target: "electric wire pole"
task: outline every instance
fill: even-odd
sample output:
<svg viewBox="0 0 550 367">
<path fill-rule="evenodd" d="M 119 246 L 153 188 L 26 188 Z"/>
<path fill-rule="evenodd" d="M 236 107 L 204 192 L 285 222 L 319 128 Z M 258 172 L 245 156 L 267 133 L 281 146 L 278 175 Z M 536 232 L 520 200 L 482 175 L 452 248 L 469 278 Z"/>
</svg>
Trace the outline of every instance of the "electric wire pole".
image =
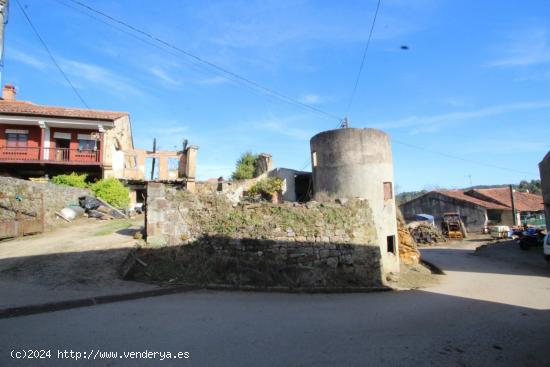
<svg viewBox="0 0 550 367">
<path fill-rule="evenodd" d="M 0 87 L 2 84 L 2 79 L 4 64 L 4 36 L 5 26 L 8 22 L 9 8 L 9 0 L 0 0 Z"/>
</svg>

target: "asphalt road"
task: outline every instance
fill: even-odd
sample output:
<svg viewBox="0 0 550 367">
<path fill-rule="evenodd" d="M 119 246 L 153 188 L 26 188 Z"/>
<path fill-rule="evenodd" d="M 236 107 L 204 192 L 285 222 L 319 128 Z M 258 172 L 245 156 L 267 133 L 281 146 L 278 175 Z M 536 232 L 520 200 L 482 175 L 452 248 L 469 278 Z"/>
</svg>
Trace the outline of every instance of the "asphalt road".
<svg viewBox="0 0 550 367">
<path fill-rule="evenodd" d="M 534 266 L 528 262 L 518 261 L 523 253 L 503 259 L 499 257 L 477 256 L 468 248 L 454 249 L 423 249 L 424 256 L 441 265 L 447 273 L 438 284 L 424 290 L 360 294 L 316 295 L 227 292 L 194 292 L 0 320 L 0 366 L 10 366 L 293 366 L 550 366 L 549 344 L 550 340 L 550 267 Z M 122 352 L 189 352 L 189 359 L 123 359 Z M 95 355 L 97 350 L 119 353 L 116 358 L 90 360 L 58 359 L 58 349 Z M 9 355 L 14 350 L 51 350 L 51 358 L 36 360 L 14 360 Z"/>
</svg>

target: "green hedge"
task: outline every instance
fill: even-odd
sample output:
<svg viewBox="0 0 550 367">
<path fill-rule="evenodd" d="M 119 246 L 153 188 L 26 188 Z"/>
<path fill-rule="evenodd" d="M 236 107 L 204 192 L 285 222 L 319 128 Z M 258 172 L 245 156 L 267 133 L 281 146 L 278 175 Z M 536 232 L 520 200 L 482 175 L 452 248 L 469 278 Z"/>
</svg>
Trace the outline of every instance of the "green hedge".
<svg viewBox="0 0 550 367">
<path fill-rule="evenodd" d="M 96 196 L 104 200 L 110 204 L 116 207 L 126 209 L 128 206 L 130 200 L 129 197 L 129 191 L 118 179 L 114 178 L 106 178 L 96 182 L 90 186 L 91 190 L 95 193 Z"/>
<path fill-rule="evenodd" d="M 67 174 L 57 175 L 52 178 L 53 184 L 59 184 L 64 185 L 81 188 L 88 188 L 88 183 L 86 182 L 87 174 L 78 174 L 74 172 Z"/>
</svg>

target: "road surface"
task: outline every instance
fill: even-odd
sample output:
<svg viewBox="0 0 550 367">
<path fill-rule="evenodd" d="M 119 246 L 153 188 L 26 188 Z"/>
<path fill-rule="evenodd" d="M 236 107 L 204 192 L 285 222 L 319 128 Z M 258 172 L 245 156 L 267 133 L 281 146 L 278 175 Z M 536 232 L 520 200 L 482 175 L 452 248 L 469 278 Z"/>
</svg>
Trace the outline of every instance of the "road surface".
<svg viewBox="0 0 550 367">
<path fill-rule="evenodd" d="M 423 255 L 443 268 L 447 274 L 437 284 L 421 290 L 360 294 L 313 295 L 201 291 L 0 320 L 0 366 L 7 366 L 327 366 L 549 366 L 550 296 L 550 267 L 522 261 L 525 254 L 518 251 L 516 256 L 475 255 L 468 246 L 459 248 L 432 248 L 423 250 Z M 121 353 L 140 352 L 144 357 L 146 352 L 188 353 L 189 358 L 160 360 L 160 354 L 154 359 L 128 359 Z M 36 360 L 15 360 L 10 357 L 10 352 L 28 349 L 51 350 L 51 358 Z M 100 357 L 105 352 L 118 352 L 116 358 L 88 360 L 58 359 L 58 350 Z M 505 248 L 497 251 L 515 251 L 515 248 Z"/>
</svg>

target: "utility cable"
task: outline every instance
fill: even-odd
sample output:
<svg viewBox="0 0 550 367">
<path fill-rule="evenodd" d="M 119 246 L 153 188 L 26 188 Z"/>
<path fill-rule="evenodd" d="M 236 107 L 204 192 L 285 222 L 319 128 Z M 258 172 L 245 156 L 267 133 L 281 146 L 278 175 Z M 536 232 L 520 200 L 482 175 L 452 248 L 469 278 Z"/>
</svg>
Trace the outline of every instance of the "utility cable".
<svg viewBox="0 0 550 367">
<path fill-rule="evenodd" d="M 344 119 L 342 123 L 347 125 L 347 120 L 349 112 L 356 94 L 361 75 L 365 64 L 366 57 L 371 41 L 376 21 L 381 3 L 381 0 L 378 0 L 376 8 L 370 29 L 368 37 L 362 57 L 361 63 L 355 81 L 354 85 L 346 110 Z"/>
<path fill-rule="evenodd" d="M 44 40 L 41 36 L 37 29 L 34 25 L 29 16 L 24 8 L 21 4 L 19 0 L 15 0 L 19 8 L 22 12 L 28 23 L 36 36 L 49 56 L 53 63 L 62 75 L 82 104 L 88 109 L 90 108 L 69 78 L 67 74 L 63 70 L 52 53 Z"/>
<path fill-rule="evenodd" d="M 442 152 L 429 149 L 401 141 L 393 139 L 392 138 L 392 142 L 405 146 L 419 150 L 425 151 L 430 153 L 457 160 L 463 161 L 469 163 L 487 167 L 495 169 L 504 170 L 510 172 L 514 172 L 522 174 L 532 175 L 534 173 L 524 172 L 526 171 L 521 171 L 506 167 L 495 165 L 492 164 L 469 159 L 456 156 Z"/>
<path fill-rule="evenodd" d="M 165 40 L 128 23 L 104 12 L 88 5 L 78 0 L 67 0 L 74 4 L 86 9 L 107 19 L 121 26 L 146 37 L 164 46 L 180 53 L 194 60 L 207 66 L 214 71 L 225 76 L 242 82 L 250 88 L 261 91 L 265 94 L 269 95 L 287 103 L 304 108 L 325 116 L 331 119 L 341 120 L 342 118 L 331 113 L 302 102 L 294 98 L 278 92 L 271 88 L 266 87 L 251 79 L 240 75 L 230 70 L 194 54 Z M 120 30 L 117 26 L 115 28 Z"/>
</svg>

